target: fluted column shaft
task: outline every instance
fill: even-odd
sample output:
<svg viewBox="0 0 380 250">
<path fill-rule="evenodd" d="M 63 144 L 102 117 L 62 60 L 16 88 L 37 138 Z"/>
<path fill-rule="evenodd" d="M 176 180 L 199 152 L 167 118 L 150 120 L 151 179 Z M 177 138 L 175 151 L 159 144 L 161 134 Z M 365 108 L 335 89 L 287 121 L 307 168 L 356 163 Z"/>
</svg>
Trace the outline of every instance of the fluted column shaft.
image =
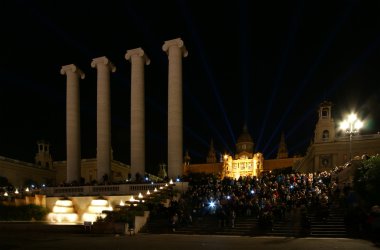
<svg viewBox="0 0 380 250">
<path fill-rule="evenodd" d="M 62 66 L 60 73 L 67 76 L 67 80 L 66 103 L 66 124 L 67 164 L 67 170 L 66 182 L 69 183 L 76 182 L 80 183 L 81 173 L 81 151 L 80 128 L 80 97 L 79 82 L 79 78 L 84 79 L 85 75 L 82 71 L 73 64 L 69 64 L 71 65 Z"/>
<path fill-rule="evenodd" d="M 125 56 L 125 58 L 131 62 L 131 150 L 131 174 L 134 178 L 138 172 L 142 177 L 145 173 L 145 107 L 144 90 L 145 92 L 144 83 L 144 64 L 149 65 L 150 61 L 141 48 L 135 48 L 137 49 L 128 50 Z"/>
<path fill-rule="evenodd" d="M 188 53 L 182 40 L 179 38 L 164 42 L 163 49 L 168 55 L 168 63 L 169 61 L 168 70 L 168 176 L 172 178 L 183 175 L 183 119 L 182 88 L 182 57 L 186 57 Z"/>
<path fill-rule="evenodd" d="M 98 182 L 103 182 L 106 175 L 109 181 L 112 181 L 111 170 L 111 114 L 110 91 L 110 72 L 115 72 L 116 67 L 105 57 L 94 58 L 91 64 L 92 67 L 97 69 L 97 178 Z"/>
</svg>

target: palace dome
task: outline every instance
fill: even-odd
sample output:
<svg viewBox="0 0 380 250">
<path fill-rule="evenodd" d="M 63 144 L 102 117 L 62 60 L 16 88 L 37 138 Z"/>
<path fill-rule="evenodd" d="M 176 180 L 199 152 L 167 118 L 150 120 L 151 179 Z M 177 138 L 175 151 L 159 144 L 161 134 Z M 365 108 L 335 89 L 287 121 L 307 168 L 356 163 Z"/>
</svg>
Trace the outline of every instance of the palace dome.
<svg viewBox="0 0 380 250">
<path fill-rule="evenodd" d="M 253 141 L 251 135 L 249 133 L 246 125 L 244 125 L 242 134 L 238 137 L 237 142 L 238 143 L 253 143 Z"/>
</svg>

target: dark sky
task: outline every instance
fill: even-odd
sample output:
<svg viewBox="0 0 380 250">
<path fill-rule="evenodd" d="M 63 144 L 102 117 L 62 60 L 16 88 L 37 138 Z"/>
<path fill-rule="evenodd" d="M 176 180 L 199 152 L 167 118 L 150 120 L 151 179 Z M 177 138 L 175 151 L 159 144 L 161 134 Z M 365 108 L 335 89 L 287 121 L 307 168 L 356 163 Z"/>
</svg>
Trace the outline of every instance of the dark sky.
<svg viewBox="0 0 380 250">
<path fill-rule="evenodd" d="M 257 151 L 263 153 L 266 159 L 275 158 L 281 132 L 284 132 L 290 154 L 304 154 L 313 136 L 319 102 L 332 100 L 337 123 L 348 111 L 356 111 L 367 122 L 362 134 L 380 131 L 379 113 L 380 75 L 380 1 L 251 1 L 155 1 L 26 1 L 1 1 L 0 8 L 1 37 L 0 84 L 0 155 L 31 162 L 37 150 L 36 141 L 42 139 L 49 141 L 54 160 L 64 160 L 66 156 L 65 104 L 66 100 L 66 77 L 60 74 L 61 66 L 74 63 L 85 72 L 86 78 L 80 82 L 81 109 L 82 158 L 94 158 L 96 150 L 96 70 L 89 65 L 94 57 L 107 56 L 117 68 L 111 77 L 112 143 L 115 159 L 130 164 L 130 63 L 123 58 L 127 50 L 142 47 L 151 59 L 151 64 L 145 68 L 146 130 L 146 143 L 147 171 L 155 172 L 160 162 L 167 162 L 167 79 L 168 65 L 166 53 L 161 50 L 164 41 L 181 37 L 190 54 L 183 59 L 184 149 L 188 149 L 193 162 L 205 162 L 211 138 L 218 152 L 234 152 L 236 140 L 246 123 Z"/>
</svg>

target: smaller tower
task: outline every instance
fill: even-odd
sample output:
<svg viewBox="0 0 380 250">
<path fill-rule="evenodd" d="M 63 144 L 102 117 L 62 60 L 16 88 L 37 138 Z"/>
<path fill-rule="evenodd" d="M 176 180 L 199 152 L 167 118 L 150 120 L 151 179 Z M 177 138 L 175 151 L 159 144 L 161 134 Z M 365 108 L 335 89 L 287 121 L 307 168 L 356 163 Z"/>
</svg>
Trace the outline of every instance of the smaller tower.
<svg viewBox="0 0 380 250">
<path fill-rule="evenodd" d="M 278 151 L 277 155 L 277 159 L 284 159 L 288 158 L 288 155 L 287 146 L 285 142 L 285 137 L 283 132 L 282 131 L 280 142 Z"/>
<path fill-rule="evenodd" d="M 216 163 L 217 161 L 216 153 L 215 150 L 213 140 L 211 139 L 209 152 L 208 153 L 207 159 L 207 163 Z"/>
<path fill-rule="evenodd" d="M 166 165 L 165 163 L 161 163 L 159 166 L 158 177 L 163 179 L 167 178 L 167 174 Z"/>
<path fill-rule="evenodd" d="M 189 166 L 190 164 L 191 158 L 187 149 L 184 157 L 184 164 L 185 166 Z"/>
<path fill-rule="evenodd" d="M 184 157 L 183 169 L 183 173 L 187 174 L 185 175 L 189 174 L 189 170 L 191 158 L 187 149 Z"/>
<path fill-rule="evenodd" d="M 35 159 L 35 163 L 38 167 L 43 168 L 49 169 L 53 169 L 53 161 L 49 150 L 50 148 L 50 144 L 47 142 L 43 140 L 38 140 L 40 141 L 37 141 L 38 148 L 38 152 L 36 154 Z"/>
</svg>

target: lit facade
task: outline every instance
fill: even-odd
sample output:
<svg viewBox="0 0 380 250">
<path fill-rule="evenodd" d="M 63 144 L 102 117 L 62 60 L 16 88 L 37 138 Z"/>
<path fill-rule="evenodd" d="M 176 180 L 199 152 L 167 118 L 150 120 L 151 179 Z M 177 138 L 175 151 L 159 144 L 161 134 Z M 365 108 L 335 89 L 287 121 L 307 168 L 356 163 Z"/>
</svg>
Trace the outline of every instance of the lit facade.
<svg viewBox="0 0 380 250">
<path fill-rule="evenodd" d="M 217 174 L 222 178 L 227 177 L 235 179 L 239 179 L 241 177 L 250 177 L 259 176 L 264 169 L 264 157 L 260 152 L 254 153 L 254 143 L 248 131 L 247 126 L 244 126 L 242 134 L 239 137 L 236 144 L 236 151 L 235 155 L 231 155 L 225 154 L 219 163 L 217 160 L 216 153 L 215 151 L 213 141 L 211 141 L 210 148 L 207 158 L 207 163 L 203 164 L 190 164 L 190 157 L 187 153 L 185 157 L 184 171 L 186 174 L 198 172 Z"/>
<path fill-rule="evenodd" d="M 251 159 L 247 156 L 241 156 L 237 159 L 233 159 L 232 156 L 226 156 L 225 155 L 226 159 L 224 162 L 224 176 L 227 177 L 235 179 L 239 179 L 239 177 L 248 177 L 259 176 L 260 174 L 263 170 L 263 163 L 264 159 L 262 154 L 260 153 L 255 153 Z"/>
<path fill-rule="evenodd" d="M 224 164 L 223 168 L 224 174 L 223 176 L 228 177 L 235 179 L 242 177 L 248 177 L 259 176 L 263 169 L 263 161 L 264 159 L 262 153 L 254 153 L 254 143 L 248 131 L 247 126 L 244 126 L 242 134 L 239 137 L 236 144 L 236 152 L 235 157 L 228 155 L 224 155 L 223 158 Z"/>
</svg>

